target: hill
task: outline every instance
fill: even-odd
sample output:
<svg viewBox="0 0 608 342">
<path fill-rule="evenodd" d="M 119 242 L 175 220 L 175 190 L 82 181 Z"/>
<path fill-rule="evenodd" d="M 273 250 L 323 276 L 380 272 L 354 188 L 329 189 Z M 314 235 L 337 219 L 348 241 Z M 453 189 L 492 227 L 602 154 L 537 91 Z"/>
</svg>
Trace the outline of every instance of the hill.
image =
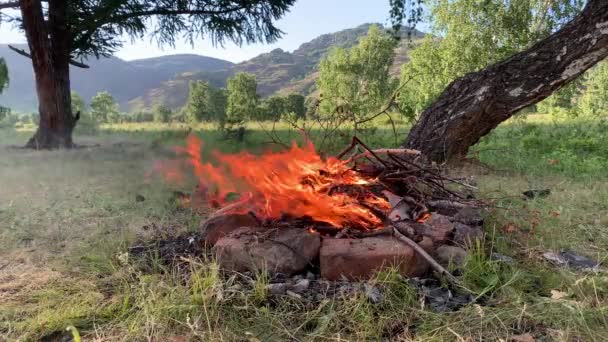
<svg viewBox="0 0 608 342">
<path fill-rule="evenodd" d="M 232 67 L 233 63 L 221 59 L 189 54 L 182 54 L 128 61 L 115 57 L 89 60 L 85 62 L 92 68 L 88 69 L 72 68 L 71 73 L 72 88 L 88 100 L 99 91 L 107 90 L 123 105 L 132 99 L 146 93 L 151 89 L 161 86 L 163 82 L 187 71 L 206 71 L 226 69 Z M 30 60 L 11 51 L 7 45 L 0 45 L 0 57 L 5 58 L 9 71 L 10 83 L 8 89 L 0 95 L 0 104 L 7 106 L 19 111 L 34 111 L 37 103 L 32 69 Z M 24 46 L 16 46 L 20 48 L 27 48 Z"/>
<path fill-rule="evenodd" d="M 258 91 L 262 97 L 275 93 L 285 93 L 296 92 L 306 95 L 313 92 L 317 73 L 317 67 L 321 59 L 333 47 L 352 47 L 365 35 L 372 24 L 364 24 L 357 27 L 323 35 L 301 45 L 292 52 L 276 49 L 238 64 L 219 59 L 196 55 L 173 55 L 129 61 L 114 57 L 88 61 L 90 69 L 72 68 L 72 87 L 87 100 L 100 91 L 106 90 L 114 96 L 124 110 L 140 110 L 161 103 L 173 108 L 180 108 L 186 101 L 189 82 L 193 80 L 205 80 L 215 87 L 224 87 L 228 78 L 238 72 L 244 71 L 256 75 L 258 82 Z M 21 111 L 33 111 L 36 106 L 36 97 L 30 61 L 8 49 L 7 45 L 0 45 L 0 56 L 6 59 L 11 80 L 9 87 L 0 97 L 0 104 Z M 392 71 L 397 74 L 400 65 L 407 61 L 407 55 L 412 43 L 423 36 L 423 32 L 415 31 L 412 34 L 413 40 L 403 39 L 397 49 L 397 56 Z"/>
<path fill-rule="evenodd" d="M 226 70 L 211 72 L 206 71 L 196 72 L 187 72 L 163 83 L 161 87 L 152 89 L 129 103 L 131 109 L 140 109 L 152 106 L 159 101 L 172 108 L 178 108 L 185 103 L 188 91 L 188 83 L 193 80 L 205 80 L 215 87 L 225 87 L 227 78 L 238 72 L 244 71 L 256 75 L 258 83 L 258 91 L 261 96 L 266 96 L 276 93 L 289 93 L 294 92 L 306 95 L 314 91 L 315 81 L 317 77 L 317 67 L 322 57 L 326 55 L 332 47 L 348 48 L 356 45 L 359 39 L 366 34 L 372 24 L 364 24 L 357 27 L 323 35 L 303 44 L 291 53 L 280 49 L 276 49 L 258 56 L 250 60 L 237 64 Z M 397 49 L 397 57 L 391 71 L 395 74 L 399 72 L 399 67 L 408 60 L 407 53 L 414 42 L 424 36 L 422 32 L 414 30 L 409 40 L 405 35 Z"/>
</svg>

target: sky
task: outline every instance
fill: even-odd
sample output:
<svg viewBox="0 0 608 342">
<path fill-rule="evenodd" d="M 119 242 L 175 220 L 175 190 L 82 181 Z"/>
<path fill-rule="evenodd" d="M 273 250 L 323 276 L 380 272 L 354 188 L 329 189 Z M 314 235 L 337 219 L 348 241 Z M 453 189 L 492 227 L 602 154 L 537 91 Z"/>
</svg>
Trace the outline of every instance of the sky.
<svg viewBox="0 0 608 342">
<path fill-rule="evenodd" d="M 196 41 L 193 47 L 186 41 L 177 41 L 175 48 L 171 47 L 159 48 L 156 43 L 147 38 L 133 42 L 126 38 L 126 44 L 115 55 L 121 58 L 128 60 L 182 53 L 191 53 L 224 59 L 233 62 L 240 62 L 276 48 L 280 48 L 287 51 L 293 51 L 301 44 L 311 40 L 320 35 L 354 27 L 364 23 L 374 22 L 384 24 L 389 24 L 389 0 L 298 0 L 287 14 L 276 24 L 284 33 L 283 38 L 272 44 L 258 44 L 238 46 L 228 43 L 223 47 L 214 47 L 209 40 Z M 25 43 L 24 38 L 20 32 L 11 29 L 9 25 L 1 25 L 0 30 L 0 44 L 13 43 Z"/>
</svg>

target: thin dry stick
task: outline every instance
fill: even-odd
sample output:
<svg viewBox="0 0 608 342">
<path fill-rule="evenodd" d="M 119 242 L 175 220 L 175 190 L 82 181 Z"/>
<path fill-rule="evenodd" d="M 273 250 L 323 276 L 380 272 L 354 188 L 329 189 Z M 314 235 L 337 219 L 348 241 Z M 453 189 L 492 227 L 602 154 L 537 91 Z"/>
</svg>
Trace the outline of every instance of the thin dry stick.
<svg viewBox="0 0 608 342">
<path fill-rule="evenodd" d="M 431 256 L 421 247 L 415 242 L 403 234 L 393 225 L 391 225 L 393 231 L 393 235 L 402 242 L 406 244 L 412 248 L 431 265 L 432 268 L 436 271 L 442 276 L 445 276 L 448 281 L 454 285 L 460 286 L 459 280 L 450 273 L 443 267 Z"/>
</svg>

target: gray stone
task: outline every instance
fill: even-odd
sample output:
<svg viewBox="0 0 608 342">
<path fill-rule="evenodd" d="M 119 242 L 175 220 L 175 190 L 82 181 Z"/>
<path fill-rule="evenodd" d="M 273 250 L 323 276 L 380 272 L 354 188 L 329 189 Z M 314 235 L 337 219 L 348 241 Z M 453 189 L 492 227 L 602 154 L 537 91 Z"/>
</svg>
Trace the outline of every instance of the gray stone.
<svg viewBox="0 0 608 342">
<path fill-rule="evenodd" d="M 282 273 L 290 275 L 303 271 L 318 256 L 321 243 L 319 234 L 310 232 L 304 229 L 290 228 L 241 227 L 224 237 L 218 240 L 213 248 L 220 266 L 225 269 L 239 272 L 246 271 L 258 271 L 263 270 L 275 273 Z"/>
<path fill-rule="evenodd" d="M 297 281 L 296 284 L 291 287 L 291 291 L 292 290 L 297 293 L 302 293 L 306 291 L 309 287 L 310 285 L 310 280 L 306 279 L 301 279 Z"/>
<path fill-rule="evenodd" d="M 462 248 L 454 246 L 443 245 L 437 248 L 436 253 L 436 257 L 438 262 L 444 266 L 451 265 L 459 266 L 463 266 L 466 260 L 467 252 Z"/>
<path fill-rule="evenodd" d="M 454 231 L 455 226 L 448 217 L 436 213 L 432 213 L 431 217 L 422 225 L 423 228 L 420 232 L 422 235 L 430 237 L 436 245 L 444 243 L 451 239 Z"/>
<path fill-rule="evenodd" d="M 484 232 L 478 227 L 474 227 L 458 222 L 453 225 L 455 226 L 453 239 L 454 243 L 460 246 L 465 248 L 469 248 L 474 247 L 477 240 L 482 240 L 484 236 Z"/>
<path fill-rule="evenodd" d="M 375 286 L 366 283 L 364 286 L 365 292 L 366 297 L 373 303 L 376 304 L 381 302 L 383 298 L 382 294 L 379 289 Z"/>
<path fill-rule="evenodd" d="M 286 293 L 289 297 L 291 297 L 295 299 L 301 300 L 302 298 L 303 297 L 299 294 L 289 290 L 287 290 Z"/>
<path fill-rule="evenodd" d="M 251 226 L 257 226 L 257 221 L 251 215 L 245 214 L 228 214 L 226 215 L 219 215 L 208 219 L 202 223 L 200 231 L 201 231 L 202 240 L 206 246 L 214 246 L 219 239 L 228 235 L 240 227 Z"/>
<path fill-rule="evenodd" d="M 465 207 L 457 212 L 454 218 L 454 222 L 459 222 L 466 225 L 477 226 L 482 226 L 484 222 L 484 219 L 479 209 L 471 207 Z"/>
<path fill-rule="evenodd" d="M 272 284 L 267 284 L 266 288 L 268 292 L 269 293 L 273 295 L 281 295 L 285 294 L 288 288 L 288 284 L 284 283 L 274 283 Z"/>
</svg>

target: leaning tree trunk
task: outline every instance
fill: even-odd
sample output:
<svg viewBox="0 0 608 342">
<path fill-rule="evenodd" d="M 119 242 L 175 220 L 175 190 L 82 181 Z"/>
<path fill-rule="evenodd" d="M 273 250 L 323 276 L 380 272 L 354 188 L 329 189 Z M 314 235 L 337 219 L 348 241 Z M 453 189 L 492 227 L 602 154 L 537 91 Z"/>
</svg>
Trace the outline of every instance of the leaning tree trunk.
<svg viewBox="0 0 608 342">
<path fill-rule="evenodd" d="M 40 117 L 38 130 L 25 146 L 38 149 L 69 148 L 73 146 L 72 137 L 72 132 L 77 120 L 71 113 L 69 67 L 70 55 L 69 51 L 70 38 L 67 25 L 67 2 L 60 0 L 50 0 L 48 5 L 49 17 L 48 23 L 45 22 L 40 0 L 21 0 L 20 5 L 24 28 L 30 50 L 39 104 L 39 113 Z"/>
<path fill-rule="evenodd" d="M 521 109 L 541 101 L 597 63 L 608 56 L 608 0 L 589 0 L 582 12 L 572 21 L 555 33 L 526 50 L 478 72 L 469 73 L 451 83 L 433 104 L 422 113 L 419 121 L 412 129 L 405 144 L 408 147 L 420 150 L 435 161 L 444 161 L 465 157 L 469 147 L 476 143 L 499 124 Z"/>
</svg>

